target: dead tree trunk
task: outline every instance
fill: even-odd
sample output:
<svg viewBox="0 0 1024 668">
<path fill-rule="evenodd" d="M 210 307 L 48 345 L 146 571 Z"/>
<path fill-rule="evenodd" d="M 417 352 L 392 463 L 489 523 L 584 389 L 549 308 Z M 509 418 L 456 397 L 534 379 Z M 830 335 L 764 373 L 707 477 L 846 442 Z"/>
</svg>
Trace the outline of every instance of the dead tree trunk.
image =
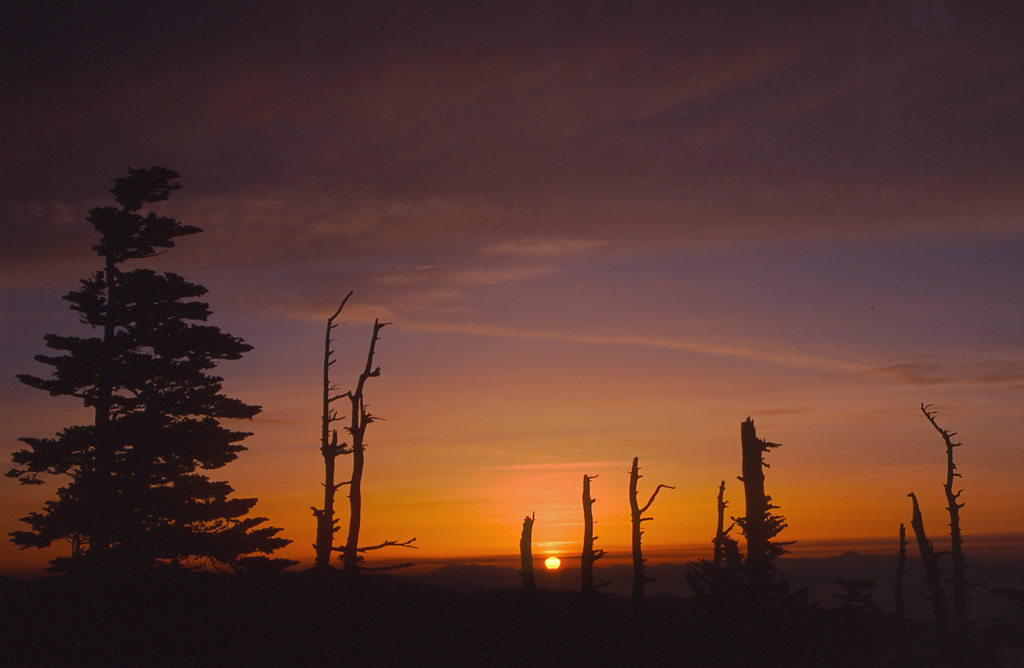
<svg viewBox="0 0 1024 668">
<path fill-rule="evenodd" d="M 367 426 L 377 419 L 369 413 L 364 397 L 365 384 L 369 378 L 380 377 L 380 366 L 374 367 L 373 362 L 376 343 L 380 340 L 379 333 L 388 324 L 375 320 L 365 366 L 357 381 L 356 388 L 339 396 L 349 398 L 351 405 L 351 419 L 350 426 L 346 428 L 352 439 L 350 450 L 353 456 L 353 465 L 349 489 L 350 509 L 349 528 L 346 543 L 342 551 L 343 570 L 350 574 L 358 571 L 365 552 L 391 546 L 415 548 L 413 544 L 415 538 L 403 542 L 387 540 L 377 545 L 365 547 L 358 547 L 361 518 L 362 499 L 361 494 L 361 483 L 365 461 L 365 434 Z M 399 568 L 412 564 L 402 564 L 386 568 Z"/>
<path fill-rule="evenodd" d="M 902 622 L 905 618 L 905 604 L 903 578 L 905 573 L 907 553 L 906 533 L 904 524 L 901 521 L 899 529 L 899 546 L 897 568 L 896 574 L 893 586 L 893 592 L 896 617 Z"/>
<path fill-rule="evenodd" d="M 923 565 L 925 570 L 926 582 L 929 593 L 927 597 L 930 601 L 940 634 L 945 632 L 949 626 L 949 614 L 946 596 L 942 586 L 938 557 L 934 550 L 932 543 L 926 536 L 922 515 L 914 492 L 907 495 L 912 499 L 912 527 L 915 533 Z"/>
<path fill-rule="evenodd" d="M 532 530 L 535 519 L 535 512 L 533 515 L 524 517 L 520 543 L 521 569 L 521 575 L 524 589 L 529 593 L 533 592 L 535 588 L 535 583 L 533 567 L 532 548 Z"/>
<path fill-rule="evenodd" d="M 763 468 L 768 467 L 762 455 L 769 450 L 780 446 L 757 437 L 753 421 L 749 417 L 741 424 L 742 476 L 738 479 L 744 483 L 746 507 L 746 517 L 733 519 L 741 528 L 747 540 L 747 575 L 756 592 L 766 593 L 772 572 L 771 561 L 786 552 L 784 546 L 793 543 L 772 541 L 786 526 L 784 518 L 769 512 L 778 507 L 771 504 L 771 497 L 765 493 Z"/>
<path fill-rule="evenodd" d="M 959 510 L 965 506 L 958 501 L 963 490 L 954 492 L 954 479 L 960 477 L 953 459 L 953 448 L 958 447 L 962 444 L 952 440 L 956 433 L 951 433 L 938 426 L 934 418 L 937 413 L 929 410 L 931 406 L 922 404 L 921 410 L 935 429 L 939 432 L 945 442 L 947 459 L 947 473 L 944 488 L 950 520 L 951 551 L 953 566 L 952 580 L 953 592 L 953 619 L 955 627 L 960 633 L 966 633 L 968 629 L 965 562 L 962 546 L 962 539 Z"/>
<path fill-rule="evenodd" d="M 712 541 L 713 547 L 713 555 L 711 560 L 703 559 L 688 564 L 686 574 L 687 581 L 692 591 L 700 598 L 709 597 L 716 606 L 730 601 L 738 583 L 742 564 L 737 541 L 729 534 L 735 524 L 725 527 L 725 512 L 728 505 L 724 498 L 725 484 L 724 479 L 720 484 L 717 497 L 717 523 L 715 535 Z"/>
<path fill-rule="evenodd" d="M 638 480 L 642 477 L 639 473 L 638 458 L 634 457 L 630 474 L 629 498 L 630 502 L 632 527 L 632 554 L 634 575 L 633 579 L 632 598 L 635 603 L 639 603 L 643 600 L 645 585 L 652 579 L 645 576 L 644 560 L 642 553 L 641 540 L 643 532 L 641 526 L 643 521 L 650 521 L 653 517 L 641 517 L 653 503 L 657 495 L 662 488 L 674 489 L 673 486 L 659 484 L 645 505 L 640 507 L 637 500 L 637 494 Z"/>
<path fill-rule="evenodd" d="M 361 520 L 361 482 L 365 459 L 365 432 L 368 425 L 375 419 L 367 410 L 364 398 L 364 389 L 366 381 L 372 377 L 379 377 L 381 368 L 373 366 L 373 358 L 380 331 L 386 324 L 375 320 L 365 367 L 358 379 L 355 390 L 345 393 L 351 404 L 351 420 L 348 429 L 352 439 L 351 451 L 353 456 L 353 465 L 349 491 L 350 507 L 349 529 L 345 546 L 342 553 L 343 569 L 351 573 L 358 569 L 361 558 L 358 548 L 358 542 Z"/>
<path fill-rule="evenodd" d="M 327 319 L 324 348 L 322 402 L 321 451 L 324 461 L 324 500 L 322 509 L 311 508 L 317 521 L 316 541 L 314 547 L 316 555 L 315 566 L 318 571 L 325 573 L 331 570 L 330 562 L 337 522 L 335 518 L 334 503 L 336 491 L 345 483 L 335 484 L 336 457 L 347 452 L 345 444 L 338 445 L 337 431 L 331 428 L 332 423 L 341 419 L 331 407 L 332 402 L 342 397 L 331 395 L 337 388 L 330 383 L 330 367 L 334 364 L 331 335 L 335 320 L 339 315 L 352 294 L 351 290 L 342 301 L 335 313 Z"/>
<path fill-rule="evenodd" d="M 594 550 L 594 543 L 597 537 L 593 535 L 593 516 L 592 507 L 595 501 L 590 494 L 590 481 L 598 476 L 591 476 L 584 474 L 582 498 L 584 519 L 584 530 L 583 549 L 581 557 L 581 591 L 584 596 L 592 596 L 601 585 L 594 586 L 594 563 L 606 554 L 603 549 Z"/>
<path fill-rule="evenodd" d="M 717 529 L 715 538 L 713 542 L 714 549 L 713 556 L 713 564 L 716 570 L 721 569 L 722 564 L 726 557 L 727 545 L 730 539 L 728 535 L 733 525 L 726 529 L 724 525 L 725 513 L 728 503 L 724 500 L 725 482 L 723 479 L 720 484 L 719 492 L 717 498 Z"/>
</svg>

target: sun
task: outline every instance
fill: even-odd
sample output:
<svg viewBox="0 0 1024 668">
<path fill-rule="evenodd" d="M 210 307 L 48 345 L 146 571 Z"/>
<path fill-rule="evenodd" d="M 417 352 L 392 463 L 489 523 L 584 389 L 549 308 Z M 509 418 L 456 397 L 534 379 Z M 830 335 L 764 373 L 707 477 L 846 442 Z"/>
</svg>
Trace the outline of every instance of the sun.
<svg viewBox="0 0 1024 668">
<path fill-rule="evenodd" d="M 561 564 L 561 560 L 556 556 L 549 556 L 544 562 L 545 567 L 549 570 L 557 570 Z"/>
</svg>

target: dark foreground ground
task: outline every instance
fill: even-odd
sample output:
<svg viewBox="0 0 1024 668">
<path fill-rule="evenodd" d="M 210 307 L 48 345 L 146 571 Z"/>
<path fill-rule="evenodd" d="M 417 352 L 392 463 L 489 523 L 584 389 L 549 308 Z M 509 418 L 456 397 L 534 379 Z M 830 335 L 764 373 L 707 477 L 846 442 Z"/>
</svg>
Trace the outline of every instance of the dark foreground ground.
<svg viewBox="0 0 1024 668">
<path fill-rule="evenodd" d="M 608 593 L 585 605 L 577 592 L 539 589 L 532 598 L 516 587 L 468 593 L 384 574 L 366 574 L 353 583 L 336 574 L 325 584 L 310 572 L 259 577 L 167 572 L 134 582 L 74 583 L 53 578 L 24 582 L 7 579 L 0 582 L 0 664 L 11 666 L 294 666 L 312 665 L 451 666 L 941 666 L 931 625 L 921 621 L 898 624 L 893 617 L 855 607 L 824 608 L 789 598 L 772 602 L 756 611 L 740 604 L 716 610 L 689 598 L 659 593 L 647 598 L 639 610 L 627 598 Z M 968 666 L 1018 665 L 1022 655 L 1011 646 L 1021 641 L 1021 626 L 1008 623 L 975 629 Z"/>
</svg>

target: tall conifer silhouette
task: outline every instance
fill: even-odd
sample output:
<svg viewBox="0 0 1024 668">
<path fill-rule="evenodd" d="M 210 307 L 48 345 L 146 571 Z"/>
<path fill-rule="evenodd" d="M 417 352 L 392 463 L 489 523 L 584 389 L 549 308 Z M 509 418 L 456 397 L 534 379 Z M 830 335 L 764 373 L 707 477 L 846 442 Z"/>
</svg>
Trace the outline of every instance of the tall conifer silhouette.
<svg viewBox="0 0 1024 668">
<path fill-rule="evenodd" d="M 281 567 L 292 562 L 255 557 L 253 553 L 268 553 L 291 542 L 276 536 L 280 529 L 260 526 L 266 519 L 246 516 L 256 503 L 255 498 L 231 498 L 232 486 L 200 473 L 225 466 L 246 449 L 240 442 L 251 434 L 222 427 L 221 419 L 251 419 L 261 409 L 222 394 L 222 379 L 211 372 L 221 361 L 239 359 L 252 346 L 205 323 L 211 312 L 207 304 L 196 300 L 208 291 L 176 274 L 125 266 L 130 262 L 150 258 L 174 247 L 176 238 L 199 233 L 200 229 L 152 212 L 142 213 L 143 206 L 165 200 L 179 187 L 176 171 L 154 167 L 130 170 L 111 190 L 119 205 L 93 208 L 86 218 L 102 236 L 95 248 L 104 266 L 64 298 L 97 335 L 89 337 L 47 334 L 44 341 L 57 354 L 36 356 L 36 360 L 52 368 L 50 378 L 20 375 L 21 382 L 54 395 L 75 397 L 93 410 L 92 424 L 69 426 L 52 438 L 21 438 L 29 447 L 13 453 L 14 468 L 6 474 L 26 484 L 42 484 L 40 474 L 59 476 L 67 480 L 52 500 L 23 519 L 31 529 L 12 532 L 13 542 L 22 547 L 45 547 L 64 538 L 72 543 L 71 556 L 53 560 L 55 571 L 83 567 L 122 572 L 164 563 L 195 565 L 210 561 L 235 567 Z"/>
</svg>

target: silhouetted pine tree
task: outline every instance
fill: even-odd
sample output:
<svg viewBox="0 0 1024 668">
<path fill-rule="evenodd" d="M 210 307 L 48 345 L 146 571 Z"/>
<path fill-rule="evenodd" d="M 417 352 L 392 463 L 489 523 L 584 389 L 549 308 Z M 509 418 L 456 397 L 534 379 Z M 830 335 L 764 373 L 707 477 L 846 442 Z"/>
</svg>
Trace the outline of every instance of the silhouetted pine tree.
<svg viewBox="0 0 1024 668">
<path fill-rule="evenodd" d="M 21 382 L 54 395 L 76 397 L 94 412 L 92 424 L 69 426 L 52 438 L 22 438 L 29 447 L 12 454 L 16 467 L 6 474 L 26 484 L 42 484 L 41 474 L 66 477 L 67 482 L 42 509 L 22 519 L 32 529 L 12 532 L 13 542 L 22 547 L 45 547 L 64 538 L 72 543 L 72 556 L 53 560 L 54 571 L 84 568 L 122 572 L 163 563 L 191 565 L 209 561 L 234 567 L 280 568 L 295 562 L 249 555 L 271 552 L 291 542 L 276 536 L 280 529 L 260 526 L 266 518 L 245 517 L 257 502 L 255 498 L 232 498 L 228 482 L 212 481 L 200 471 L 221 468 L 246 449 L 241 443 L 250 434 L 221 427 L 221 419 L 251 419 L 261 409 L 222 394 L 222 379 L 211 373 L 220 361 L 238 359 L 252 346 L 204 323 L 211 314 L 207 304 L 196 300 L 208 291 L 176 274 L 124 266 L 131 261 L 153 257 L 174 246 L 174 239 L 202 231 L 168 217 L 139 212 L 147 204 L 163 201 L 178 187 L 174 171 L 157 167 L 132 170 L 111 189 L 119 205 L 93 208 L 86 218 L 102 236 L 95 250 L 104 261 L 104 268 L 81 282 L 81 287 L 63 297 L 97 335 L 92 337 L 45 335 L 47 346 L 59 354 L 35 356 L 38 361 L 51 367 L 51 378 L 19 375 Z"/>
</svg>

